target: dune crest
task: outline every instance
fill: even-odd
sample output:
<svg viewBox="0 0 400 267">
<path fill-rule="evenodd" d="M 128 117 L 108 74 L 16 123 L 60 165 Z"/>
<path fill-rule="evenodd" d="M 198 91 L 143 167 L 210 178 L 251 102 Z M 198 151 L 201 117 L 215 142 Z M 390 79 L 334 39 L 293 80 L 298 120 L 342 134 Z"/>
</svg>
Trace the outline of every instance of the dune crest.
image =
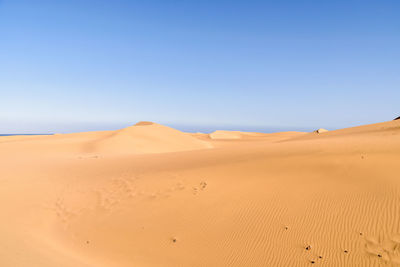
<svg viewBox="0 0 400 267">
<path fill-rule="evenodd" d="M 154 122 L 146 121 L 141 121 L 137 123 L 133 126 L 147 126 L 155 124 Z"/>
</svg>

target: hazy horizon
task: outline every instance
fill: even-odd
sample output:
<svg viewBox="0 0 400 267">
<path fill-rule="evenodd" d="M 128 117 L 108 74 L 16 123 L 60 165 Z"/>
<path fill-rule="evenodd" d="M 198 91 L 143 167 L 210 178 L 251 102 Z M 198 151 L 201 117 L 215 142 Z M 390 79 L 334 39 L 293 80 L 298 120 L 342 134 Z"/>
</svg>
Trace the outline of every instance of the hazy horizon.
<svg viewBox="0 0 400 267">
<path fill-rule="evenodd" d="M 136 122 L 130 123 L 111 123 L 107 124 L 85 123 L 66 124 L 42 125 L 36 123 L 16 125 L 10 129 L 5 128 L 0 126 L 0 135 L 37 134 L 73 133 L 91 131 L 100 131 L 115 130 L 134 125 Z M 317 129 L 314 127 L 301 127 L 279 126 L 270 126 L 238 125 L 230 125 L 228 124 L 212 125 L 176 124 L 172 123 L 159 123 L 163 125 L 186 132 L 197 132 L 210 133 L 217 130 L 229 130 L 238 131 L 259 132 L 270 133 L 286 131 L 311 131 Z M 40 132 L 36 131 L 36 128 L 46 129 Z M 330 130 L 337 129 L 335 128 L 330 128 Z"/>
</svg>

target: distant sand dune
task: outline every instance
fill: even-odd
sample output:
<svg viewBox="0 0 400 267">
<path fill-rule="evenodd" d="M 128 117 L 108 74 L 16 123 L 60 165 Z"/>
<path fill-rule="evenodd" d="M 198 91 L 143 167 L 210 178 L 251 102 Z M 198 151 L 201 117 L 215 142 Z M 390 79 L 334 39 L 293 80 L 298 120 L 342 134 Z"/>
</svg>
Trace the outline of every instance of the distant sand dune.
<svg viewBox="0 0 400 267">
<path fill-rule="evenodd" d="M 190 134 L 145 121 L 117 131 L 90 132 L 52 136 L 0 137 L 0 266 L 56 267 L 214 266 L 400 266 L 400 185 L 399 174 L 400 150 L 400 120 L 326 132 L 322 134 L 291 132 L 269 134 L 220 131 L 210 134 Z"/>
<path fill-rule="evenodd" d="M 54 153 L 58 154 L 68 152 L 79 154 L 79 153 L 104 154 L 116 153 L 123 154 L 137 154 L 160 153 L 185 151 L 212 148 L 210 143 L 169 127 L 150 122 L 140 122 L 132 126 L 114 131 L 106 131 L 90 132 L 67 134 L 60 134 L 49 136 L 8 136 L 0 138 L 0 142 L 7 146 L 12 146 L 13 153 L 23 149 L 27 153 L 35 152 L 39 151 L 43 154 Z"/>
<path fill-rule="evenodd" d="M 260 138 L 266 139 L 275 138 L 280 139 L 284 139 L 304 134 L 303 132 L 291 132 L 269 133 L 263 133 L 251 132 L 233 131 L 217 130 L 210 134 L 209 135 L 210 138 L 214 140 L 221 140 L 242 139 L 247 139 L 260 140 Z"/>
<path fill-rule="evenodd" d="M 209 135 L 211 139 L 240 139 L 243 137 L 243 133 L 238 131 L 228 131 L 218 130 L 210 134 Z"/>
<path fill-rule="evenodd" d="M 99 152 L 110 153 L 114 152 L 123 153 L 135 153 L 139 154 L 144 153 L 155 153 L 172 152 L 192 150 L 211 148 L 211 144 L 197 139 L 191 136 L 174 129 L 154 123 L 148 122 L 139 122 L 133 126 L 112 132 L 111 134 L 100 138 L 94 141 L 88 145 L 88 152 Z"/>
</svg>

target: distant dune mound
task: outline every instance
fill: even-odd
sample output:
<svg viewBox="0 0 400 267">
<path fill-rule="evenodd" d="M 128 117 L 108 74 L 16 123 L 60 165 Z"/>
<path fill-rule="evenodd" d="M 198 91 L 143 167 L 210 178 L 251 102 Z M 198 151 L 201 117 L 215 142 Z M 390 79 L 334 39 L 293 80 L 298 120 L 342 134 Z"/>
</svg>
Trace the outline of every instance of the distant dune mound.
<svg viewBox="0 0 400 267">
<path fill-rule="evenodd" d="M 231 131 L 217 130 L 210 134 L 209 135 L 211 139 L 241 139 L 243 135 L 242 132 L 236 131 Z"/>
<path fill-rule="evenodd" d="M 316 133 L 322 133 L 327 132 L 329 131 L 323 128 L 321 128 L 314 131 Z"/>
<path fill-rule="evenodd" d="M 230 140 L 245 139 L 264 138 L 274 138 L 278 137 L 278 138 L 282 137 L 286 138 L 288 134 L 290 136 L 294 134 L 295 135 L 300 134 L 302 133 L 290 132 L 274 133 L 270 134 L 254 132 L 231 131 L 222 130 L 218 130 L 208 135 L 210 139 L 217 140 Z"/>
<path fill-rule="evenodd" d="M 89 145 L 88 149 L 94 152 L 106 152 L 129 153 L 135 153 L 139 154 L 146 153 L 159 153 L 183 151 L 211 148 L 213 146 L 205 141 L 200 140 L 194 137 L 172 128 L 151 122 L 143 121 L 129 127 L 114 131 L 107 135 L 100 138 Z"/>
</svg>

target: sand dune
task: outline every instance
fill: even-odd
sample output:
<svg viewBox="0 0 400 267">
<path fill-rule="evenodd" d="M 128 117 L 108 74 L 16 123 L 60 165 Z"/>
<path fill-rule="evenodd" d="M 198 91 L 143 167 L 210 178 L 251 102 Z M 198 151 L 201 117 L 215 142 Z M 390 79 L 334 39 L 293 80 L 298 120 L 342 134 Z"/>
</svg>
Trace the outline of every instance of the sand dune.
<svg viewBox="0 0 400 267">
<path fill-rule="evenodd" d="M 153 153 L 174 152 L 200 149 L 211 148 L 211 144 L 197 139 L 180 131 L 165 126 L 150 122 L 139 122 L 136 125 L 112 132 L 111 134 L 91 142 L 88 146 L 89 151 L 111 153 L 109 152 L 130 153 Z"/>
<path fill-rule="evenodd" d="M 264 138 L 271 139 L 285 139 L 299 135 L 305 134 L 302 132 L 286 132 L 274 133 L 270 134 L 264 133 L 250 132 L 234 131 L 218 130 L 211 133 L 208 135 L 210 139 L 217 140 L 221 140 L 240 139 L 244 139 L 248 140 L 250 139 L 254 140 L 258 140 L 261 138 L 266 139 Z M 199 135 L 196 136 L 199 137 Z"/>
<path fill-rule="evenodd" d="M 239 131 L 228 131 L 218 130 L 210 134 L 209 135 L 211 139 L 240 139 L 243 137 L 243 133 Z"/>
<path fill-rule="evenodd" d="M 78 154 L 94 154 L 99 155 L 122 154 L 137 154 L 160 153 L 184 151 L 211 148 L 212 146 L 209 142 L 205 142 L 187 134 L 169 127 L 150 122 L 140 122 L 132 126 L 114 131 L 89 132 L 69 134 L 60 134 L 49 136 L 8 136 L 0 139 L 0 143 L 5 147 L 9 147 L 13 154 L 27 153 L 31 153 L 50 154 L 48 155 L 69 153 Z"/>
<path fill-rule="evenodd" d="M 0 137 L 0 208 L 2 219 L 0 223 L 0 266 L 72 266 L 282 266 L 400 266 L 400 182 L 398 173 L 400 158 L 400 120 L 315 134 L 294 132 L 265 134 L 220 131 L 210 134 L 187 134 L 161 125 L 145 122 L 121 130 L 51 136 Z"/>
</svg>

